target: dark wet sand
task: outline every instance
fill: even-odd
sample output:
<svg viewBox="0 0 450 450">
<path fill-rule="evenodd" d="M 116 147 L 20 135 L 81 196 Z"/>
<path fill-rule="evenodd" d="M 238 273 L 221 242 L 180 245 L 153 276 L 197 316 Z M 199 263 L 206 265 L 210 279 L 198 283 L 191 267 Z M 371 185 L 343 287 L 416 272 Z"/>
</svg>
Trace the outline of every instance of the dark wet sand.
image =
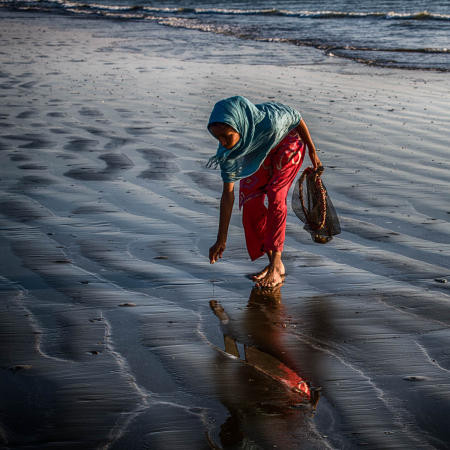
<svg viewBox="0 0 450 450">
<path fill-rule="evenodd" d="M 0 330 L 0 449 L 206 449 L 210 448 L 295 449 L 400 449 L 449 448 L 450 380 L 450 257 L 450 164 L 448 158 L 448 75 L 376 69 L 336 60 L 318 67 L 295 65 L 298 49 L 278 48 L 290 65 L 282 69 L 270 61 L 261 66 L 262 44 L 166 28 L 152 24 L 109 22 L 107 32 L 102 22 L 1 12 L 0 64 L 0 225 L 1 229 Z M 238 209 L 233 216 L 225 258 L 212 267 L 206 257 L 216 234 L 220 174 L 203 167 L 216 145 L 204 128 L 211 107 L 219 98 L 239 93 L 257 102 L 273 97 L 300 109 L 312 131 L 326 168 L 324 179 L 341 219 L 343 233 L 326 245 L 314 244 L 293 213 L 289 211 L 285 256 L 287 275 L 284 287 L 272 293 L 256 291 L 246 276 L 265 263 L 251 264 L 245 250 Z M 220 52 L 202 54 L 205 38 L 220 41 Z"/>
</svg>

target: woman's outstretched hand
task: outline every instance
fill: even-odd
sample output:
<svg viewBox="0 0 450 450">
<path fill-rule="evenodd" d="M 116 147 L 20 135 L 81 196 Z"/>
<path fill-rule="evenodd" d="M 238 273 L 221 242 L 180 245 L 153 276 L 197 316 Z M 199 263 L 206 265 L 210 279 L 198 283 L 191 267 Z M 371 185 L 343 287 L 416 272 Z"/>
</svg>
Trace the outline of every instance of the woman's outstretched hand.
<svg viewBox="0 0 450 450">
<path fill-rule="evenodd" d="M 210 264 L 214 264 L 218 259 L 222 257 L 223 252 L 225 251 L 226 245 L 226 244 L 222 242 L 216 241 L 216 242 L 209 250 L 209 254 Z"/>
</svg>

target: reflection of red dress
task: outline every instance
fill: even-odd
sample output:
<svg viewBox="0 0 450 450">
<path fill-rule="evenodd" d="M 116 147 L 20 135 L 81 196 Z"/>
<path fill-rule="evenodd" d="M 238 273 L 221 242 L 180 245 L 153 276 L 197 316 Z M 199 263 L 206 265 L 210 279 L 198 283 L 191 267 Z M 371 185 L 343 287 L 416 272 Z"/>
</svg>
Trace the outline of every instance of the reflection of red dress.
<svg viewBox="0 0 450 450">
<path fill-rule="evenodd" d="M 298 132 L 294 129 L 275 147 L 271 150 L 258 171 L 240 181 L 239 207 L 244 209 L 242 219 L 245 233 L 247 249 L 251 259 L 255 260 L 270 250 L 275 251 L 282 251 L 284 242 L 287 211 L 287 205 L 286 200 L 289 189 L 302 164 L 305 153 L 305 146 L 299 137 Z M 266 194 L 268 199 L 268 207 L 265 206 L 265 198 Z"/>
<path fill-rule="evenodd" d="M 245 350 L 246 362 L 272 378 L 284 384 L 289 389 L 300 394 L 304 394 L 309 401 L 311 398 L 311 393 L 308 385 L 298 374 L 274 357 L 257 349 L 256 347 L 249 346 L 245 346 Z"/>
</svg>

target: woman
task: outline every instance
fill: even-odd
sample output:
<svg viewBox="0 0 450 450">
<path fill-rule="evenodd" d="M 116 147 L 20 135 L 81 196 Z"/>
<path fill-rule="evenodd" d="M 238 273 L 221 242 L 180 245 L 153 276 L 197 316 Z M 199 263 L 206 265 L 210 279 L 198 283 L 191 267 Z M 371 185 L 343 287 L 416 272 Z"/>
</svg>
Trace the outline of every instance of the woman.
<svg viewBox="0 0 450 450">
<path fill-rule="evenodd" d="M 282 258 L 287 213 L 286 198 L 290 187 L 301 166 L 304 157 L 306 144 L 313 167 L 317 169 L 321 164 L 307 127 L 299 112 L 287 106 L 275 102 L 271 102 L 255 105 L 241 95 L 218 101 L 214 107 L 209 120 L 208 129 L 219 142 L 217 153 L 208 161 L 208 167 L 220 165 L 223 182 L 223 190 L 220 206 L 220 218 L 217 239 L 209 251 L 210 264 L 215 263 L 222 255 L 226 247 L 227 234 L 234 201 L 234 183 L 240 180 L 240 208 L 243 208 L 243 222 L 248 252 L 252 261 L 267 253 L 269 263 L 265 268 L 252 277 L 259 287 L 273 288 L 283 282 L 285 271 Z M 268 207 L 264 206 L 267 195 Z"/>
</svg>

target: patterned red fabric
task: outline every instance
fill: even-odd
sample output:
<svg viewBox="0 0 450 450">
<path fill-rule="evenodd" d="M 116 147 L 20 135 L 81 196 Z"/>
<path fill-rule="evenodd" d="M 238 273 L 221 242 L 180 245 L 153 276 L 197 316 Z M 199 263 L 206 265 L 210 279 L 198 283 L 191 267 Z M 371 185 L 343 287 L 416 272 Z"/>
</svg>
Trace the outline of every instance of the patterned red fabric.
<svg viewBox="0 0 450 450">
<path fill-rule="evenodd" d="M 252 175 L 241 180 L 240 184 L 239 205 L 243 210 L 242 218 L 245 234 L 247 248 L 250 258 L 254 260 L 265 254 L 268 250 L 277 251 L 282 251 L 284 245 L 287 208 L 286 198 L 290 187 L 302 164 L 305 153 L 305 147 L 295 128 L 275 147 L 270 152 L 259 169 Z M 267 207 L 264 203 L 267 195 Z"/>
</svg>

